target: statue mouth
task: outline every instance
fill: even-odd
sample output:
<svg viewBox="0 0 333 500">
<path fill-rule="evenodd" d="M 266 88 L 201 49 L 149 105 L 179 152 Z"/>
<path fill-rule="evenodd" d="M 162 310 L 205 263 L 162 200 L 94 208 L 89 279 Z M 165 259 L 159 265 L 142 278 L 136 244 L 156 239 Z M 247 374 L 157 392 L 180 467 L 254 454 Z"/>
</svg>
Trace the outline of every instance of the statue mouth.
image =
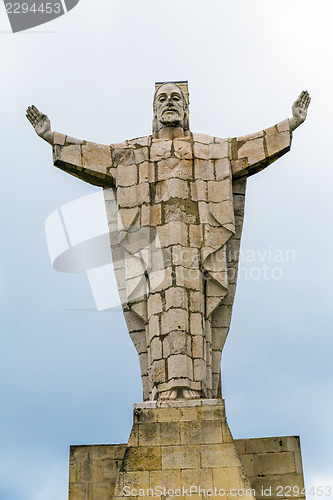
<svg viewBox="0 0 333 500">
<path fill-rule="evenodd" d="M 163 112 L 163 114 L 169 112 L 178 113 L 178 110 L 175 108 L 167 107 L 169 108 L 166 108 Z"/>
</svg>

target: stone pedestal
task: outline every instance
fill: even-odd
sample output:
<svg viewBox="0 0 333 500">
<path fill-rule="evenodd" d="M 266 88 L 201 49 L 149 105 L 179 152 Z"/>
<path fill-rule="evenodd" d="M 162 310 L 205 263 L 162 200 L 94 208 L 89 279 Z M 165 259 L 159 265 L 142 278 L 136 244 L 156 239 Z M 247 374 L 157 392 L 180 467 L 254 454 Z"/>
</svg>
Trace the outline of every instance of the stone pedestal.
<svg viewBox="0 0 333 500">
<path fill-rule="evenodd" d="M 197 400 L 193 401 L 153 402 L 136 404 L 134 408 L 134 423 L 128 444 L 80 446 L 71 447 L 69 500 L 107 500 L 126 497 L 147 497 L 157 498 L 178 497 L 207 498 L 212 496 L 229 500 L 241 498 L 255 499 L 288 497 L 289 488 L 294 488 L 292 498 L 304 498 L 302 491 L 304 487 L 299 438 L 292 437 L 233 440 L 226 420 L 224 402 L 220 400 Z"/>
</svg>

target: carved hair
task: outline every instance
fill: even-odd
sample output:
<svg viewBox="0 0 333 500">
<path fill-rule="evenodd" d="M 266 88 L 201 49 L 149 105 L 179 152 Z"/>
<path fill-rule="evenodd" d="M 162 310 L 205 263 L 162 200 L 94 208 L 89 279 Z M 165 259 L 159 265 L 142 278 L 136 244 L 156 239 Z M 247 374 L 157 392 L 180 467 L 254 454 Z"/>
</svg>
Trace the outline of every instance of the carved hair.
<svg viewBox="0 0 333 500">
<path fill-rule="evenodd" d="M 158 126 L 157 114 L 156 103 L 156 99 L 158 91 L 165 85 L 171 84 L 177 87 L 179 90 L 182 96 L 184 108 L 184 117 L 183 121 L 182 126 L 184 130 L 185 131 L 189 130 L 189 113 L 188 104 L 184 93 L 181 87 L 175 83 L 171 82 L 167 82 L 162 84 L 156 89 L 156 90 L 154 94 L 153 109 L 153 125 L 152 127 L 153 137 L 156 137 L 159 129 Z"/>
</svg>

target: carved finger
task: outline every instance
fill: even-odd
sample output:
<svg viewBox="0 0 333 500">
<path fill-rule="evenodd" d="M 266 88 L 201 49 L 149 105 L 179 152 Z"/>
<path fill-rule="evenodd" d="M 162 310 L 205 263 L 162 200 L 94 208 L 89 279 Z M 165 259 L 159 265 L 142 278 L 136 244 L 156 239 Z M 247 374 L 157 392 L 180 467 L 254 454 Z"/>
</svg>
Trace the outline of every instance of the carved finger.
<svg viewBox="0 0 333 500">
<path fill-rule="evenodd" d="M 37 119 L 40 117 L 40 112 L 36 112 L 35 110 L 31 110 L 32 115 Z"/>
<path fill-rule="evenodd" d="M 311 98 L 310 97 L 308 91 L 304 91 L 303 94 L 304 94 L 303 96 L 302 103 L 304 108 L 307 109 L 310 103 Z"/>
<path fill-rule="evenodd" d="M 311 98 L 308 93 L 307 97 L 306 104 L 307 109 L 309 107 L 311 100 Z"/>
<path fill-rule="evenodd" d="M 304 91 L 303 94 L 302 99 L 302 103 L 305 107 L 306 105 L 306 103 L 308 99 L 308 95 L 307 91 Z"/>
<path fill-rule="evenodd" d="M 36 106 L 32 105 L 31 108 L 32 110 L 38 114 L 40 114 L 40 112 Z"/>
</svg>

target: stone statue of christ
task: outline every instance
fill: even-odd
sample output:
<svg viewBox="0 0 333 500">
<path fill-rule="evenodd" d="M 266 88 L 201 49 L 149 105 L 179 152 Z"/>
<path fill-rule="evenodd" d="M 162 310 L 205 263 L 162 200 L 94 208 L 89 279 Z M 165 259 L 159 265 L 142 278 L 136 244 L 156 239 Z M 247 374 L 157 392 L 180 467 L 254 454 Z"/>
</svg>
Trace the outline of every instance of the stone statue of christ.
<svg viewBox="0 0 333 500">
<path fill-rule="evenodd" d="M 265 168 L 290 150 L 293 131 L 305 120 L 310 100 L 308 92 L 303 91 L 292 107 L 292 117 L 255 134 L 229 139 L 224 139 L 191 132 L 189 126 L 188 103 L 183 89 L 176 83 L 162 83 L 155 92 L 153 110 L 153 133 L 149 136 L 128 140 L 118 144 L 103 145 L 77 139 L 52 131 L 49 119 L 34 106 L 28 108 L 27 117 L 38 135 L 52 145 L 55 166 L 91 184 L 104 188 L 105 200 L 111 236 L 111 247 L 119 292 L 128 329 L 139 356 L 144 400 L 204 399 L 221 398 L 221 354 L 229 329 L 235 293 L 247 178 Z"/>
</svg>

